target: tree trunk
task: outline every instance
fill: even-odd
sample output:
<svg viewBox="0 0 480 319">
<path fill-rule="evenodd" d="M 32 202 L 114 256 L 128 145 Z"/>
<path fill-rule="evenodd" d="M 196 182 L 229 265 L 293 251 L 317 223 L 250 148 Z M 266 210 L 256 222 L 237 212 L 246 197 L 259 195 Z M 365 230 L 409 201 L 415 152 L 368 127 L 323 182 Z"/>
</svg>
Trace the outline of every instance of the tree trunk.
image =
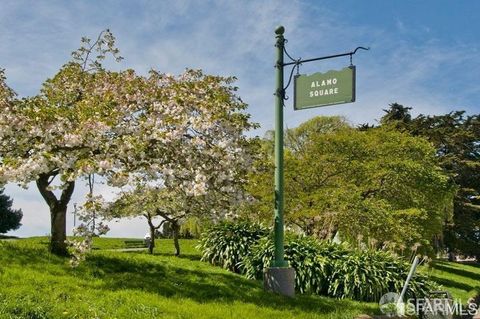
<svg viewBox="0 0 480 319">
<path fill-rule="evenodd" d="M 50 251 L 54 254 L 62 256 L 68 255 L 66 240 L 66 214 L 67 206 L 63 207 L 57 207 L 53 210 L 51 210 L 51 234 Z"/>
<path fill-rule="evenodd" d="M 174 242 L 174 246 L 175 250 L 174 252 L 175 256 L 179 256 L 180 254 L 179 236 L 180 230 L 180 226 L 179 222 L 180 218 L 184 217 L 185 215 L 181 217 L 172 218 L 165 212 L 157 208 L 156 211 L 156 215 L 160 216 L 165 220 L 157 227 L 159 227 L 166 221 L 169 223 L 171 228 Z"/>
<path fill-rule="evenodd" d="M 155 228 L 151 222 L 149 222 L 150 234 L 150 241 L 148 249 L 150 254 L 153 254 L 153 252 L 155 245 Z"/>
<path fill-rule="evenodd" d="M 54 254 L 61 256 L 67 256 L 68 254 L 66 239 L 66 215 L 67 207 L 74 190 L 75 182 L 66 182 L 63 188 L 60 199 L 57 199 L 54 193 L 48 187 L 57 173 L 51 173 L 49 174 L 41 174 L 36 182 L 38 188 L 42 196 L 50 208 L 51 220 L 51 232 L 50 251 Z"/>
<path fill-rule="evenodd" d="M 173 221 L 175 222 L 171 222 L 172 231 L 173 233 L 174 247 L 175 249 L 174 254 L 175 256 L 179 256 L 180 254 L 179 235 L 180 230 L 180 226 L 177 221 Z"/>
<path fill-rule="evenodd" d="M 148 248 L 150 254 L 153 254 L 153 252 L 155 245 L 155 236 L 156 230 L 157 230 L 162 226 L 165 221 L 166 220 L 162 221 L 156 226 L 153 224 L 153 219 L 155 215 L 153 215 L 148 212 L 143 215 L 147 220 L 149 226 L 150 236 L 151 237 L 150 240 Z"/>
</svg>

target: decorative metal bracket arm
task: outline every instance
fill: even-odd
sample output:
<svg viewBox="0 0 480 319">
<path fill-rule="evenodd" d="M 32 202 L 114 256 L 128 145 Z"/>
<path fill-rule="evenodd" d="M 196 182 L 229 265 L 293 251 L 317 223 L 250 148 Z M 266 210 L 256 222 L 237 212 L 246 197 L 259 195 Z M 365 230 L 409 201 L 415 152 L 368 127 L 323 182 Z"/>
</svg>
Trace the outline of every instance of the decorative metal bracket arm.
<svg viewBox="0 0 480 319">
<path fill-rule="evenodd" d="M 356 54 L 358 50 L 365 50 L 367 51 L 371 49 L 368 47 L 359 46 L 354 50 L 350 52 L 333 55 L 314 58 L 302 60 L 301 58 L 296 59 L 292 58 L 290 54 L 289 54 L 284 47 L 284 52 L 287 56 L 292 62 L 282 63 L 282 67 L 293 65 L 289 75 L 289 79 L 286 86 L 283 90 L 285 92 L 288 87 L 290 86 L 295 68 L 297 68 L 297 74 L 300 65 L 304 63 L 335 58 L 346 56 L 350 56 L 350 63 L 352 66 L 352 56 Z M 283 99 L 285 99 L 286 95 L 283 95 Z M 286 38 L 284 42 L 287 42 Z M 278 65 L 275 67 L 279 67 Z"/>
<path fill-rule="evenodd" d="M 370 50 L 370 48 L 369 47 L 365 47 L 359 46 L 361 47 L 358 47 L 353 51 L 345 53 L 327 56 L 302 60 L 300 59 L 296 60 L 292 59 L 293 61 L 291 62 L 283 63 L 283 66 L 294 65 L 296 65 L 315 61 L 336 58 L 346 56 L 352 56 L 357 53 L 358 50 Z"/>
</svg>

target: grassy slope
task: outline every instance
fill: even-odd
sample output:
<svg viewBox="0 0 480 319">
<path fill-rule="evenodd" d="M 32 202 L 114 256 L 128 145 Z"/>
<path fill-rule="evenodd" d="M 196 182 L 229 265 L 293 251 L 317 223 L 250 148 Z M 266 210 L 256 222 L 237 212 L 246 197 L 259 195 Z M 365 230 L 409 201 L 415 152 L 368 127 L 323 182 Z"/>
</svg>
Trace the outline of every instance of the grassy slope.
<svg viewBox="0 0 480 319">
<path fill-rule="evenodd" d="M 431 267 L 423 269 L 423 271 L 430 275 L 434 280 L 440 284 L 456 298 L 460 299 L 465 303 L 469 298 L 480 294 L 480 264 L 471 264 L 469 265 L 457 263 L 441 261 L 437 261 L 432 264 Z"/>
<path fill-rule="evenodd" d="M 183 256 L 179 258 L 172 256 L 172 243 L 168 240 L 159 240 L 156 255 L 151 256 L 141 252 L 116 252 L 104 250 L 123 246 L 123 239 L 99 239 L 94 244 L 97 248 L 78 269 L 71 269 L 68 265 L 68 260 L 52 256 L 46 252 L 46 241 L 43 237 L 24 240 L 0 242 L 0 318 L 133 318 L 279 318 L 351 318 L 360 313 L 372 313 L 377 311 L 377 305 L 344 300 L 340 301 L 319 296 L 300 296 L 290 299 L 264 292 L 260 282 L 246 280 L 242 277 L 199 261 L 199 253 L 194 249 L 195 241 L 182 241 Z"/>
</svg>

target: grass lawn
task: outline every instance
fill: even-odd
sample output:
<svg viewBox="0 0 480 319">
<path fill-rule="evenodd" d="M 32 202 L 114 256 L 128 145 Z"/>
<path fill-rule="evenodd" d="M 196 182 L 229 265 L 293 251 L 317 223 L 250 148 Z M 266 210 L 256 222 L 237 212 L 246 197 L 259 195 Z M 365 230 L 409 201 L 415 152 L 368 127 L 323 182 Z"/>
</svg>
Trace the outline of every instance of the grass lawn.
<svg viewBox="0 0 480 319">
<path fill-rule="evenodd" d="M 454 298 L 459 298 L 465 303 L 469 298 L 480 294 L 480 264 L 465 264 L 442 261 L 436 261 L 430 267 L 426 267 L 422 270 L 431 276 L 431 278 L 440 284 L 453 295 Z"/>
<path fill-rule="evenodd" d="M 96 239 L 93 245 L 97 248 L 78 269 L 71 269 L 66 259 L 50 255 L 47 251 L 47 238 L 39 237 L 28 239 L 0 241 L 0 318 L 27 318 L 31 319 L 50 318 L 200 318 L 296 318 L 351 318 L 360 313 L 375 313 L 379 311 L 376 304 L 333 299 L 324 297 L 303 295 L 291 299 L 264 292 L 261 282 L 248 280 L 240 276 L 199 261 L 199 253 L 195 248 L 196 242 L 192 240 L 181 240 L 183 254 L 180 258 L 172 256 L 173 248 L 171 240 L 159 240 L 154 257 L 142 252 L 116 252 L 108 249 L 124 248 L 124 239 Z"/>
<path fill-rule="evenodd" d="M 143 239 L 133 238 L 116 238 L 98 237 L 94 237 L 93 240 L 93 247 L 92 245 L 93 250 L 121 249 L 128 248 L 125 243 L 125 241 L 129 241 L 136 240 L 136 241 L 141 240 L 143 241 Z M 48 238 L 43 236 L 44 237 L 32 237 L 24 239 L 19 239 L 15 242 L 25 241 L 25 243 L 31 244 L 37 246 L 47 247 L 49 240 Z M 10 239 L 13 240 L 15 239 Z"/>
</svg>

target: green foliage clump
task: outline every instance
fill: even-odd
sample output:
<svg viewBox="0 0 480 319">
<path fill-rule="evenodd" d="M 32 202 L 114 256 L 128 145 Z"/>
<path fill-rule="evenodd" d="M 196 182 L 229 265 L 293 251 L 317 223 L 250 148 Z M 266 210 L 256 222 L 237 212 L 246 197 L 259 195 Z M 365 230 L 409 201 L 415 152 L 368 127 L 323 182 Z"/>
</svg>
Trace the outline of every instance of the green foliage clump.
<svg viewBox="0 0 480 319">
<path fill-rule="evenodd" d="M 388 252 L 369 249 L 362 250 L 344 245 L 325 241 L 319 241 L 309 236 L 288 235 L 285 242 L 285 258 L 296 271 L 295 282 L 297 290 L 301 293 L 310 293 L 342 299 L 346 298 L 362 301 L 378 301 L 382 295 L 388 292 L 400 292 L 408 274 L 410 266 L 405 260 Z M 222 223 L 203 236 L 201 247 L 203 254 L 203 259 L 222 266 L 232 271 L 243 273 L 250 279 L 261 279 L 265 268 L 271 266 L 274 256 L 274 242 L 272 236 L 267 236 L 264 228 L 257 225 L 226 223 Z M 416 274 L 410 283 L 407 292 L 407 297 L 423 297 L 429 292 L 439 287 L 424 274 Z"/>
<path fill-rule="evenodd" d="M 285 258 L 296 271 L 295 277 L 296 287 L 301 293 L 313 293 L 326 295 L 328 291 L 328 280 L 329 275 L 332 271 L 332 265 L 331 261 L 339 259 L 347 255 L 348 251 L 345 246 L 332 244 L 325 242 L 320 242 L 310 237 L 302 236 L 288 236 L 285 245 Z M 252 247 L 251 253 L 246 257 L 242 263 L 247 277 L 251 279 L 258 279 L 262 278 L 264 268 L 269 267 L 272 263 L 274 256 L 274 243 L 271 237 L 265 237 Z"/>
<path fill-rule="evenodd" d="M 285 154 L 285 208 L 285 225 L 320 239 L 332 239 L 339 231 L 342 239 L 354 246 L 368 244 L 370 248 L 387 249 L 398 254 L 409 255 L 411 246 L 424 255 L 434 255 L 432 238 L 441 234 L 444 223 L 452 213 L 452 202 L 454 190 L 448 178 L 439 167 L 435 150 L 427 140 L 387 128 L 358 130 L 350 126 L 344 119 L 336 117 L 317 117 L 286 131 Z M 247 191 L 255 198 L 244 209 L 244 215 L 263 221 L 270 221 L 271 215 L 274 164 L 273 157 L 273 139 L 267 137 L 263 142 L 263 151 L 248 179 Z"/>
<path fill-rule="evenodd" d="M 198 247 L 202 252 L 202 260 L 207 261 L 215 265 L 219 265 L 228 270 L 239 273 L 244 273 L 244 268 L 240 262 L 248 255 L 251 247 L 258 242 L 258 240 L 268 234 L 268 230 L 260 224 L 248 222 L 240 222 L 236 223 L 226 222 L 222 222 L 207 229 L 201 237 L 200 243 Z"/>
<path fill-rule="evenodd" d="M 202 232 L 202 228 L 205 224 L 205 222 L 200 219 L 196 217 L 192 217 L 187 219 L 181 224 L 180 231 L 180 238 L 197 239 L 199 238 Z"/>
<path fill-rule="evenodd" d="M 427 139 L 434 147 L 437 160 L 443 173 L 449 177 L 449 182 L 454 183 L 455 191 L 453 202 L 453 218 L 446 221 L 442 238 L 445 245 L 451 252 L 480 257 L 480 181 L 478 177 L 480 173 L 480 165 L 478 165 L 480 158 L 480 114 L 467 115 L 465 111 L 455 111 L 441 115 L 420 115 L 412 117 L 410 107 L 406 107 L 397 103 L 392 103 L 380 121 L 382 126 L 409 134 L 415 137 L 421 137 Z"/>
<path fill-rule="evenodd" d="M 19 209 L 17 210 L 12 208 L 13 200 L 8 196 L 4 194 L 4 189 L 0 187 L 0 235 L 9 231 L 18 229 L 21 225 L 21 220 L 23 216 L 23 212 Z"/>
<path fill-rule="evenodd" d="M 410 264 L 404 260 L 395 256 L 390 253 L 381 251 L 369 250 L 362 251 L 358 250 L 352 250 L 350 254 L 343 259 L 338 259 L 333 262 L 332 271 L 329 276 L 329 285 L 328 295 L 332 297 L 341 298 L 348 298 L 357 300 L 374 301 L 378 301 L 386 292 L 400 292 L 408 275 Z M 406 298 L 418 298 L 426 296 L 431 290 L 438 290 L 438 285 L 426 276 L 422 274 L 417 273 L 410 282 L 406 294 Z"/>
</svg>

